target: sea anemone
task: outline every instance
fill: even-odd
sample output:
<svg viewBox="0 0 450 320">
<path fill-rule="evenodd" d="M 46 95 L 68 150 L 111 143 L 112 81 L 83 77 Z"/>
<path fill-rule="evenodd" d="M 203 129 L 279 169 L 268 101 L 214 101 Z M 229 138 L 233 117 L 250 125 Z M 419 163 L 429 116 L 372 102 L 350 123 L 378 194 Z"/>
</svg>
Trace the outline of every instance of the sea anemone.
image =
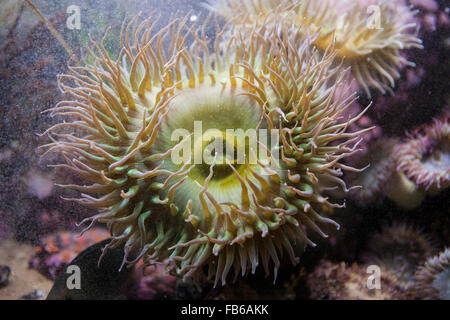
<svg viewBox="0 0 450 320">
<path fill-rule="evenodd" d="M 375 264 L 380 266 L 381 270 L 392 277 L 395 282 L 403 288 L 408 289 L 415 283 L 414 278 L 414 273 L 417 267 L 435 252 L 435 248 L 428 236 L 418 229 L 404 223 L 394 223 L 393 225 L 385 227 L 380 233 L 374 235 L 370 241 L 368 250 L 364 257 L 364 261 L 368 264 Z"/>
<path fill-rule="evenodd" d="M 92 65 L 69 67 L 71 73 L 60 76 L 59 83 L 62 91 L 71 97 L 50 110 L 51 115 L 68 117 L 68 121 L 57 124 L 47 130 L 52 142 L 46 145 L 47 151 L 59 151 L 66 162 L 55 166 L 69 169 L 93 184 L 64 186 L 83 192 L 80 199 L 70 199 L 83 205 L 100 209 L 99 213 L 82 221 L 90 223 L 89 228 L 97 221 L 107 223 L 112 239 L 105 249 L 125 243 L 123 265 L 136 263 L 142 257 L 145 265 L 164 264 L 172 273 L 185 278 L 203 279 L 207 270 L 208 277 L 224 284 L 231 269 L 236 278 L 256 269 L 261 261 L 267 275 L 273 262 L 275 279 L 280 262 L 279 255 L 286 251 L 293 264 L 298 262 L 296 250 L 315 244 L 307 237 L 306 230 L 311 229 L 326 237 L 320 226 L 326 224 L 339 226 L 336 222 L 319 214 L 318 208 L 343 206 L 329 202 L 322 194 L 321 182 L 348 189 L 341 178 L 343 170 L 359 170 L 342 164 L 340 160 L 356 153 L 360 133 L 368 129 L 350 133 L 346 129 L 363 115 L 342 119 L 341 115 L 355 99 L 353 94 L 342 93 L 335 99 L 337 88 L 345 85 L 345 72 L 331 66 L 337 53 L 330 49 L 320 56 L 311 47 L 313 34 L 298 48 L 298 30 L 277 26 L 271 28 L 257 24 L 250 30 L 235 30 L 224 47 L 220 45 L 223 32 L 217 25 L 216 51 L 211 54 L 205 34 L 207 22 L 200 28 L 186 25 L 187 18 L 174 20 L 157 33 L 152 31 L 155 24 L 150 17 L 139 23 L 136 17 L 121 32 L 122 51 L 115 61 L 103 46 L 104 39 L 90 50 L 94 61 Z M 238 133 L 228 135 L 225 129 L 242 130 L 245 139 L 240 139 Z M 260 129 L 270 130 L 266 138 Z M 131 252 L 138 254 L 131 260 Z"/>
<path fill-rule="evenodd" d="M 389 277 L 385 273 L 381 272 L 380 279 L 380 288 L 368 288 L 368 280 L 372 273 L 368 271 L 368 267 L 354 263 L 349 265 L 344 262 L 337 263 L 326 260 L 321 260 L 315 268 L 306 278 L 306 285 L 309 290 L 309 298 L 315 300 L 396 300 L 398 299 L 403 300 L 411 298 L 408 293 Z"/>
<path fill-rule="evenodd" d="M 402 54 L 402 50 L 412 48 L 422 48 L 422 42 L 417 36 L 417 25 L 411 20 L 415 13 L 401 2 L 378 0 L 376 5 L 366 6 L 362 1 L 308 0 L 283 1 L 263 0 L 219 0 L 210 2 L 210 9 L 234 23 L 251 25 L 256 21 L 263 20 L 275 12 L 277 17 L 289 25 L 294 24 L 302 33 L 306 33 L 311 28 L 320 30 L 320 35 L 313 44 L 321 50 L 326 50 L 331 43 L 335 43 L 339 58 L 345 58 L 345 66 L 351 66 L 352 74 L 369 98 L 371 97 L 369 87 L 375 88 L 384 94 L 387 90 L 392 94 L 396 79 L 400 77 L 399 70 L 405 66 L 416 66 L 413 62 L 408 61 Z"/>
<path fill-rule="evenodd" d="M 351 199 L 359 205 L 363 207 L 374 204 L 380 204 L 385 197 L 391 200 L 397 206 L 406 210 L 411 210 L 416 208 L 421 204 L 425 197 L 424 192 L 417 187 L 415 183 L 411 182 L 403 173 L 396 170 L 396 165 L 394 153 L 398 139 L 394 138 L 379 138 L 369 142 L 367 147 L 362 155 L 349 158 L 347 162 L 353 166 L 360 167 L 367 166 L 368 168 L 359 174 L 351 172 L 347 175 L 347 181 L 354 185 L 350 193 Z"/>
<path fill-rule="evenodd" d="M 437 255 L 428 259 L 423 266 L 418 269 L 415 275 L 417 283 L 417 290 L 425 299 L 435 299 L 450 300 L 450 249 L 448 247 L 438 255 Z"/>
<path fill-rule="evenodd" d="M 420 188 L 431 193 L 436 193 L 449 187 L 450 185 L 450 128 L 448 122 L 448 115 L 446 114 L 440 119 L 436 119 L 432 125 L 425 126 L 415 131 L 406 142 L 397 146 L 395 150 L 395 154 L 397 170 L 402 172 L 413 182 Z"/>
<path fill-rule="evenodd" d="M 349 158 L 349 161 L 356 166 L 369 166 L 364 172 L 357 174 L 350 173 L 348 179 L 352 184 L 361 186 L 362 187 L 351 191 L 350 196 L 359 204 L 364 206 L 374 202 L 380 201 L 384 196 L 386 187 L 391 180 L 395 169 L 395 163 L 391 153 L 395 147 L 396 139 L 379 138 L 379 139 L 371 141 L 367 150 L 364 150 L 363 156 Z"/>
</svg>

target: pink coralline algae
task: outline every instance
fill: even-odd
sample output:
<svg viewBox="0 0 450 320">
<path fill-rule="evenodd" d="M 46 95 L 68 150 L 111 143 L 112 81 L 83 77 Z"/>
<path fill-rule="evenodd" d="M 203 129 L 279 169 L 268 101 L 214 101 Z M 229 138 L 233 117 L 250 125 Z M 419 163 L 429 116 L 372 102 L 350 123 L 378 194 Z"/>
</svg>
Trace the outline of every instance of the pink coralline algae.
<svg viewBox="0 0 450 320">
<path fill-rule="evenodd" d="M 30 267 L 36 269 L 48 277 L 54 280 L 63 269 L 82 251 L 88 247 L 107 238 L 109 235 L 106 230 L 98 228 L 94 228 L 81 235 L 67 231 L 62 231 L 43 237 L 40 244 L 36 248 L 36 253 L 30 262 Z"/>
</svg>

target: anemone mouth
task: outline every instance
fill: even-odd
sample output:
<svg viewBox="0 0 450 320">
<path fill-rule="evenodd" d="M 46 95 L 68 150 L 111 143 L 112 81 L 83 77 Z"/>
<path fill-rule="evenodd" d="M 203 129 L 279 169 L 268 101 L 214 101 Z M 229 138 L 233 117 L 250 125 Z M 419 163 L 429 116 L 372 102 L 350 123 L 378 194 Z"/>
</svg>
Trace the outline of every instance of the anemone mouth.
<svg viewBox="0 0 450 320">
<path fill-rule="evenodd" d="M 442 120 L 436 120 L 433 124 L 423 128 L 423 130 L 418 130 L 415 135 L 403 144 L 397 147 L 395 152 L 397 165 L 398 169 L 404 171 L 407 177 L 419 186 L 432 192 L 447 189 L 450 185 L 450 134 L 448 122 L 448 117 L 444 116 Z"/>
<path fill-rule="evenodd" d="M 442 136 L 437 138 L 439 139 L 431 142 L 427 141 L 429 145 L 427 147 L 421 159 L 420 160 L 424 167 L 426 169 L 431 172 L 444 172 L 450 168 L 450 137 Z"/>
</svg>

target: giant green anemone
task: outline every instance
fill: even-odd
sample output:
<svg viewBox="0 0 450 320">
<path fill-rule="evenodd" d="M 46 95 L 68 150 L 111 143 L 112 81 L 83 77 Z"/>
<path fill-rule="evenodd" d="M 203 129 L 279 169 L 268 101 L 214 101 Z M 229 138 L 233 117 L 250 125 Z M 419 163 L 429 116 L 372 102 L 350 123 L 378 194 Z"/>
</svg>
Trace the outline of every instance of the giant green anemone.
<svg viewBox="0 0 450 320">
<path fill-rule="evenodd" d="M 213 54 L 205 35 L 206 23 L 198 29 L 186 24 L 187 19 L 175 20 L 158 32 L 153 32 L 154 22 L 149 18 L 139 22 L 135 17 L 121 32 L 122 49 L 117 59 L 112 59 L 101 43 L 93 43 L 91 65 L 69 67 L 71 73 L 60 76 L 60 89 L 70 97 L 50 110 L 52 115 L 67 116 L 67 120 L 46 130 L 52 140 L 46 148 L 60 152 L 66 163 L 55 165 L 70 169 L 91 183 L 87 185 L 64 185 L 82 192 L 80 199 L 70 199 L 86 206 L 97 208 L 99 213 L 84 220 L 90 228 L 95 222 L 107 223 L 112 239 L 105 249 L 125 243 L 124 263 L 132 264 L 143 258 L 145 265 L 164 263 L 169 271 L 182 277 L 199 279 L 206 275 L 225 285 L 228 274 L 244 275 L 261 263 L 268 275 L 272 267 L 276 276 L 281 256 L 286 252 L 293 264 L 298 262 L 298 252 L 308 244 L 313 245 L 306 232 L 311 229 L 325 237 L 321 227 L 326 224 L 338 226 L 336 222 L 320 214 L 320 209 L 342 206 L 330 202 L 322 193 L 322 186 L 336 185 L 348 190 L 342 178 L 343 170 L 358 170 L 341 164 L 340 160 L 356 153 L 360 132 L 348 133 L 347 128 L 361 116 L 345 119 L 342 115 L 355 98 L 339 89 L 346 74 L 331 66 L 336 54 L 332 49 L 319 56 L 311 47 L 313 35 L 297 48 L 299 32 L 280 26 L 267 27 L 256 24 L 250 29 L 234 31 L 223 46 L 223 31 L 218 28 Z"/>
</svg>

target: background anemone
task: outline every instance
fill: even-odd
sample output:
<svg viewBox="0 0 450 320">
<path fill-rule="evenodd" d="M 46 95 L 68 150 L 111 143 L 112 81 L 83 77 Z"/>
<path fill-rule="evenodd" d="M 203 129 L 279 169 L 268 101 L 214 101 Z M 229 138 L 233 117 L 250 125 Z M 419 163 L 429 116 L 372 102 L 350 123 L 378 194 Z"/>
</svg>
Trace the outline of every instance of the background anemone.
<svg viewBox="0 0 450 320">
<path fill-rule="evenodd" d="M 395 154 L 397 170 L 401 171 L 412 181 L 419 187 L 432 193 L 435 193 L 450 187 L 450 128 L 448 122 L 448 115 L 444 115 L 441 119 L 437 119 L 430 125 L 420 128 L 413 133 L 408 140 L 396 147 Z"/>
<path fill-rule="evenodd" d="M 359 204 L 364 206 L 372 203 L 382 201 L 386 187 L 391 180 L 395 169 L 395 164 L 392 154 L 397 139 L 381 138 L 369 142 L 368 149 L 364 151 L 363 155 L 358 157 L 353 157 L 349 159 L 353 165 L 359 167 L 368 166 L 368 168 L 358 175 L 350 173 L 347 181 L 351 181 L 353 185 L 357 185 L 362 187 L 351 191 L 350 196 Z"/>
<path fill-rule="evenodd" d="M 399 142 L 398 138 L 379 137 L 375 140 L 369 141 L 363 153 L 347 160 L 350 165 L 358 167 L 367 166 L 366 170 L 359 174 L 351 172 L 347 174 L 346 181 L 350 182 L 354 186 L 350 193 L 350 198 L 360 206 L 365 207 L 375 204 L 380 204 L 384 198 L 388 198 L 400 208 L 406 210 L 412 210 L 416 208 L 421 204 L 425 197 L 424 192 L 401 171 L 397 170 L 394 151 L 397 147 Z"/>
<path fill-rule="evenodd" d="M 450 300 L 450 251 L 448 247 L 443 251 L 440 254 L 430 258 L 425 262 L 424 266 L 420 267 L 416 273 L 415 276 L 417 283 L 417 290 L 421 296 L 422 296 L 426 299 L 435 299 Z"/>
<path fill-rule="evenodd" d="M 365 255 L 364 260 L 367 264 L 378 264 L 383 272 L 392 277 L 392 281 L 396 282 L 400 286 L 406 290 L 415 284 L 414 275 L 416 268 L 435 252 L 435 248 L 432 242 L 428 236 L 418 229 L 404 223 L 394 223 L 393 225 L 384 227 L 381 232 L 377 234 L 370 240 L 368 250 Z"/>
<path fill-rule="evenodd" d="M 409 294 L 390 277 L 382 272 L 380 282 L 381 290 L 373 289 L 368 289 L 367 282 L 369 275 L 365 266 L 361 266 L 356 263 L 349 265 L 344 262 L 338 263 L 326 260 L 321 260 L 317 265 L 313 272 L 307 275 L 306 282 L 309 292 L 308 298 L 318 300 L 401 300 L 410 299 Z"/>
<path fill-rule="evenodd" d="M 342 164 L 340 160 L 357 152 L 358 135 L 368 129 L 348 133 L 346 128 L 360 118 L 361 114 L 343 121 L 340 116 L 355 98 L 343 91 L 336 99 L 335 91 L 344 84 L 345 73 L 331 67 L 337 52 L 329 49 L 320 56 L 311 47 L 312 35 L 298 47 L 299 31 L 281 26 L 268 27 L 256 24 L 251 30 L 236 30 L 231 35 L 227 46 L 220 46 L 223 32 L 217 26 L 216 51 L 211 54 L 205 35 L 205 27 L 186 26 L 187 18 L 173 21 L 159 32 L 153 32 L 154 21 L 149 18 L 139 22 L 135 17 L 127 26 L 123 25 L 121 35 L 122 49 L 118 58 L 112 59 L 103 45 L 104 39 L 90 49 L 93 65 L 69 67 L 70 73 L 59 77 L 60 89 L 70 97 L 48 111 L 53 115 L 67 117 L 68 121 L 56 124 L 45 132 L 53 141 L 45 146 L 50 151 L 59 151 L 66 163 L 54 166 L 70 169 L 93 184 L 87 185 L 63 185 L 83 192 L 80 199 L 70 199 L 83 205 L 100 209 L 99 213 L 82 221 L 90 223 L 88 229 L 97 221 L 106 223 L 113 239 L 105 249 L 125 243 L 124 263 L 134 264 L 142 257 L 145 265 L 164 263 L 175 275 L 197 279 L 203 278 L 204 267 L 208 267 L 208 277 L 225 284 L 231 268 L 236 276 L 255 270 L 260 262 L 269 275 L 269 263 L 273 264 L 275 279 L 280 262 L 279 256 L 286 252 L 293 264 L 298 261 L 294 249 L 314 245 L 304 230 L 311 229 L 326 237 L 320 226 L 326 224 L 338 226 L 336 222 L 319 214 L 318 207 L 342 207 L 330 202 L 322 194 L 321 181 L 349 190 L 341 178 L 342 170 L 359 170 Z M 218 155 L 218 149 L 208 150 L 211 141 L 221 141 L 235 149 L 235 139 L 224 135 L 226 129 L 278 129 L 278 144 L 273 148 L 268 146 L 260 135 L 252 136 L 262 154 L 246 145 L 243 163 L 233 163 L 226 153 Z M 201 131 L 200 139 L 195 140 L 195 121 L 201 121 L 206 131 Z M 183 129 L 190 134 L 175 141 L 171 139 L 176 129 Z M 201 155 L 210 155 L 210 162 L 192 163 L 199 151 Z M 173 160 L 180 150 L 187 151 L 188 157 L 179 162 Z M 137 258 L 130 261 L 130 252 L 137 252 Z M 193 133 L 194 140 L 186 144 Z M 255 154 L 256 162 L 249 161 Z"/>
<path fill-rule="evenodd" d="M 289 25 L 293 24 L 307 35 L 309 29 L 320 30 L 320 35 L 313 43 L 321 50 L 325 50 L 332 42 L 338 50 L 337 58 L 345 58 L 345 66 L 351 66 L 353 76 L 370 99 L 371 95 L 369 88 L 374 88 L 383 93 L 392 92 L 396 79 L 400 78 L 399 70 L 405 66 L 416 66 L 413 62 L 408 61 L 401 53 L 402 49 L 417 48 L 422 48 L 422 42 L 417 36 L 417 27 L 412 18 L 414 14 L 404 3 L 388 1 L 377 1 L 375 6 L 369 6 L 360 1 L 332 0 L 280 1 L 265 0 L 251 1 L 219 0 L 210 2 L 209 7 L 215 12 L 236 24 L 251 24 L 256 21 L 263 20 L 274 13 Z"/>
</svg>

